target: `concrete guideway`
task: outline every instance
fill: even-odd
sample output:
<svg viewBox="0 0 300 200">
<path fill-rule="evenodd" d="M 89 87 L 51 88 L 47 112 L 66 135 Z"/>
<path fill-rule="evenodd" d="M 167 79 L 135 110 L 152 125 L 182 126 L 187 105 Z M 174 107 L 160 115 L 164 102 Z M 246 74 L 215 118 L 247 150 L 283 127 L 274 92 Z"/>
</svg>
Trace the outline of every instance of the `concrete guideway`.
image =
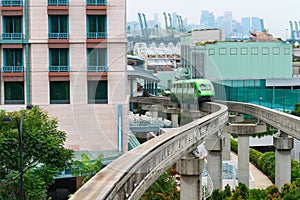
<svg viewBox="0 0 300 200">
<path fill-rule="evenodd" d="M 195 150 L 199 143 L 201 143 L 209 136 L 221 130 L 221 129 L 228 120 L 228 114 L 227 107 L 220 104 L 210 103 L 205 103 L 202 107 L 204 112 L 212 112 L 210 114 L 169 132 L 159 136 L 143 144 L 128 152 L 114 161 L 98 173 L 72 196 L 71 199 L 139 199 L 150 185 L 167 169 L 186 155 Z"/>
</svg>

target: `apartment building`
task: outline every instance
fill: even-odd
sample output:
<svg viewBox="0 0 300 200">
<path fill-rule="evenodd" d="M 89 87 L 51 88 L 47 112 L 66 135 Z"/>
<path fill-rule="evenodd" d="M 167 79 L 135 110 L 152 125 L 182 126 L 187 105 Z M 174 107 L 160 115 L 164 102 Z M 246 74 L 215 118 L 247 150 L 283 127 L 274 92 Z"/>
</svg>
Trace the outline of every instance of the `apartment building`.
<svg viewBox="0 0 300 200">
<path fill-rule="evenodd" d="M 59 121 L 59 128 L 67 133 L 66 147 L 76 150 L 95 151 L 111 151 L 120 152 L 127 151 L 128 121 L 128 110 L 126 58 L 125 5 L 125 0 L 1 0 L 1 7 L 0 30 L 1 34 L 0 53 L 1 72 L 0 89 L 0 109 L 11 111 L 25 108 L 27 104 L 38 105 Z"/>
</svg>

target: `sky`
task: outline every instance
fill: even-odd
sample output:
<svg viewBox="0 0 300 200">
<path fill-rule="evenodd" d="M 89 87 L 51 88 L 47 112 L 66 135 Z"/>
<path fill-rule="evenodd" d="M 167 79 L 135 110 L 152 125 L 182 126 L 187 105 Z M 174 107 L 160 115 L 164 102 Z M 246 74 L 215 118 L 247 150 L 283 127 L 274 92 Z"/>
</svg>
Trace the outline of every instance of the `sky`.
<svg viewBox="0 0 300 200">
<path fill-rule="evenodd" d="M 300 21 L 300 1 L 298 0 L 270 1 L 272 0 L 127 0 L 127 21 L 138 21 L 138 13 L 144 13 L 148 21 L 149 20 L 154 20 L 154 12 L 158 13 L 159 21 L 163 23 L 163 12 L 170 13 L 176 12 L 184 18 L 188 18 L 188 23 L 200 24 L 200 16 L 202 10 L 208 10 L 213 13 L 214 13 L 215 17 L 222 16 L 225 11 L 231 11 L 233 18 L 238 21 L 243 17 L 258 17 L 264 19 L 265 28 L 275 37 L 280 37 L 286 40 L 286 36 L 290 37 L 290 32 L 289 21 Z"/>
</svg>

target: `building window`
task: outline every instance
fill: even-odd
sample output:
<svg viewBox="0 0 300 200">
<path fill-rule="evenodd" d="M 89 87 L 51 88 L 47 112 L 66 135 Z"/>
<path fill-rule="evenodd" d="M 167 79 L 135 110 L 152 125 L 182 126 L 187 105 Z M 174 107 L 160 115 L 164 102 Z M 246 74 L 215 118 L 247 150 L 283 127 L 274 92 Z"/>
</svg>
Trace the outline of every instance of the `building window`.
<svg viewBox="0 0 300 200">
<path fill-rule="evenodd" d="M 209 49 L 208 52 L 209 55 L 214 55 L 215 53 L 215 49 Z"/>
<path fill-rule="evenodd" d="M 290 53 L 290 49 L 288 48 L 286 48 L 284 49 L 285 55 L 289 55 Z"/>
<path fill-rule="evenodd" d="M 273 47 L 273 54 L 275 55 L 279 55 L 280 54 L 280 50 L 279 47 Z"/>
<path fill-rule="evenodd" d="M 2 39 L 10 39 L 8 40 L 17 39 L 21 39 L 23 38 L 22 29 L 22 17 L 20 16 L 4 16 L 3 19 L 3 28 Z"/>
<path fill-rule="evenodd" d="M 230 48 L 230 54 L 233 55 L 237 55 L 237 48 Z"/>
<path fill-rule="evenodd" d="M 24 82 L 4 82 L 4 103 L 7 104 L 24 104 Z"/>
<path fill-rule="evenodd" d="M 2 0 L 2 6 L 6 6 L 4 7 L 9 6 L 7 7 L 14 6 L 22 6 L 23 4 L 23 0 Z"/>
<path fill-rule="evenodd" d="M 246 48 L 241 48 L 241 55 L 247 55 L 248 53 L 248 49 Z"/>
<path fill-rule="evenodd" d="M 227 53 L 227 49 L 225 48 L 220 48 L 219 50 L 219 54 L 222 55 L 226 55 Z"/>
<path fill-rule="evenodd" d="M 48 0 L 48 6 L 67 6 L 68 4 L 68 0 Z"/>
<path fill-rule="evenodd" d="M 88 15 L 87 18 L 87 38 L 89 39 L 93 39 L 106 38 L 106 16 L 104 15 Z"/>
<path fill-rule="evenodd" d="M 87 70 L 90 72 L 102 72 L 107 71 L 107 49 L 97 48 L 93 49 L 88 49 L 87 52 Z"/>
<path fill-rule="evenodd" d="M 106 5 L 106 0 L 87 0 L 86 2 L 88 6 L 102 6 Z"/>
<path fill-rule="evenodd" d="M 68 27 L 68 16 L 64 15 L 51 15 L 53 16 L 49 16 L 49 39 L 67 39 L 69 38 Z"/>
<path fill-rule="evenodd" d="M 3 72 L 22 72 L 24 71 L 23 62 L 23 49 L 4 49 L 4 55 L 3 60 L 4 58 L 4 64 L 3 69 L 2 67 Z"/>
<path fill-rule="evenodd" d="M 269 48 L 267 47 L 263 47 L 262 50 L 262 55 L 268 55 L 269 53 Z"/>
<path fill-rule="evenodd" d="M 70 71 L 69 62 L 69 50 L 67 49 L 49 49 L 49 71 L 52 72 L 68 72 Z"/>
<path fill-rule="evenodd" d="M 108 103 L 108 84 L 106 80 L 105 81 L 99 80 L 101 81 L 88 81 L 88 103 L 91 104 L 104 104 Z"/>
<path fill-rule="evenodd" d="M 50 104 L 70 104 L 70 82 L 68 81 L 50 81 Z"/>
<path fill-rule="evenodd" d="M 254 55 L 258 55 L 258 48 L 256 47 L 252 47 L 251 50 L 251 54 Z"/>
</svg>

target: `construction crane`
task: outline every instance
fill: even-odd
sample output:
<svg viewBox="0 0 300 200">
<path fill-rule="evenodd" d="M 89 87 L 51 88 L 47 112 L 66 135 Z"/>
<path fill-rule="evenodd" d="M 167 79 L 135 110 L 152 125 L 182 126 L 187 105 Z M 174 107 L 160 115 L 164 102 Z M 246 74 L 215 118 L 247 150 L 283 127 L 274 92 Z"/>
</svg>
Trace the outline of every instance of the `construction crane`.
<svg viewBox="0 0 300 200">
<path fill-rule="evenodd" d="M 295 29 L 294 31 L 292 21 L 289 21 L 290 25 L 291 36 L 291 40 L 295 40 Z"/>
<path fill-rule="evenodd" d="M 142 34 L 143 37 L 145 37 L 144 29 L 142 20 L 141 15 L 141 13 L 138 13 L 139 20 Z"/>
<path fill-rule="evenodd" d="M 180 15 L 177 15 L 178 23 L 179 32 L 183 32 L 184 31 L 183 27 L 183 23 L 182 18 Z"/>
<path fill-rule="evenodd" d="M 295 29 L 296 37 L 299 38 L 300 37 L 299 34 L 298 24 L 297 21 L 294 21 Z"/>
<path fill-rule="evenodd" d="M 171 15 L 172 14 L 168 13 L 170 25 L 169 27 L 171 36 L 173 37 L 174 35 L 173 31 L 172 20 Z"/>
<path fill-rule="evenodd" d="M 145 14 L 142 14 L 144 19 L 145 28 L 144 33 L 145 31 L 145 38 L 148 38 L 149 36 L 149 32 L 147 23 L 146 19 Z"/>
<path fill-rule="evenodd" d="M 165 23 L 166 30 L 168 31 L 169 27 L 168 26 L 167 17 L 165 12 L 163 12 Z"/>
</svg>

